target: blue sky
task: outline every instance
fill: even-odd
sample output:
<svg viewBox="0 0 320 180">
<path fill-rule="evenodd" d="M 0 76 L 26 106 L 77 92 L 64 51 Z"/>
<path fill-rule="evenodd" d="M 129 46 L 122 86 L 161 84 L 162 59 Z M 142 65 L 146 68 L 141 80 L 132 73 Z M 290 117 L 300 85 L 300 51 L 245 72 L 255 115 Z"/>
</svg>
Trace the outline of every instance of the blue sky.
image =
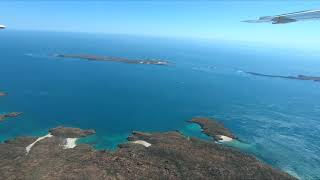
<svg viewBox="0 0 320 180">
<path fill-rule="evenodd" d="M 241 20 L 254 19 L 260 16 L 273 15 L 296 11 L 320 8 L 320 2 L 314 1 L 217 1 L 114 1 L 22 1 L 13 1 L 0 1 L 0 24 L 8 25 L 8 29 L 31 30 L 44 30 L 61 31 L 84 32 L 95 32 L 125 34 L 177 37 L 198 38 L 212 40 L 217 39 L 256 42 L 270 44 L 276 44 L 292 46 L 299 46 L 320 47 L 320 38 L 319 34 L 320 26 L 320 21 L 301 22 L 281 25 L 261 24 L 251 24 L 240 22 Z"/>
</svg>

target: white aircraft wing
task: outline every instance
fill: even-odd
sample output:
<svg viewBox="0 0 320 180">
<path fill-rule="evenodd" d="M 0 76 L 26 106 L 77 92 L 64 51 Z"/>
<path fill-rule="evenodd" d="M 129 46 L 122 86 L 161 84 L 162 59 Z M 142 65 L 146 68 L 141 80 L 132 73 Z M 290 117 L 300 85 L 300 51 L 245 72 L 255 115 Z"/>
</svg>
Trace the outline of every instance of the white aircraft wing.
<svg viewBox="0 0 320 180">
<path fill-rule="evenodd" d="M 259 19 L 255 20 L 248 20 L 242 22 L 255 23 L 266 23 L 264 22 L 275 24 L 282 24 L 300 21 L 309 20 L 314 20 L 319 19 L 320 21 L 320 10 L 310 10 L 306 11 L 302 11 L 284 14 L 272 16 L 268 16 L 260 17 Z"/>
</svg>

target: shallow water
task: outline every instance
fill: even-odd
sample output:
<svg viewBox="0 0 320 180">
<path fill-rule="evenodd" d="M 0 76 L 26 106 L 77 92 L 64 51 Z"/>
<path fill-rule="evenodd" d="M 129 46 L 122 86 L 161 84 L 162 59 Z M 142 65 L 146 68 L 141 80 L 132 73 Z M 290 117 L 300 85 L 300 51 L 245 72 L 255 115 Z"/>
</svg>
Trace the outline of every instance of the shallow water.
<svg viewBox="0 0 320 180">
<path fill-rule="evenodd" d="M 115 149 L 119 143 L 124 142 L 132 130 L 147 131 L 159 131 L 180 130 L 188 136 L 207 138 L 198 126 L 186 123 L 186 121 L 195 116 L 213 117 L 220 120 L 240 138 L 241 142 L 233 145 L 255 155 L 260 159 L 303 179 L 320 179 L 320 124 L 320 90 L 320 83 L 309 81 L 302 81 L 251 76 L 242 71 L 254 71 L 268 74 L 291 75 L 302 74 L 320 76 L 318 58 L 301 52 L 268 47 L 264 47 L 234 42 L 222 42 L 206 43 L 177 39 L 167 39 L 129 36 L 15 31 L 3 31 L 0 35 L 1 44 L 0 75 L 0 91 L 9 92 L 8 96 L 0 98 L 0 112 L 21 111 L 25 113 L 20 117 L 8 120 L 0 124 L 0 141 L 23 135 L 46 135 L 48 129 L 60 125 L 95 129 L 98 134 L 80 140 L 80 143 L 87 142 L 99 149 Z M 174 65 L 167 67 L 150 65 L 128 64 L 112 62 L 97 62 L 51 57 L 56 53 L 82 53 L 131 58 L 156 58 L 170 61 Z"/>
</svg>

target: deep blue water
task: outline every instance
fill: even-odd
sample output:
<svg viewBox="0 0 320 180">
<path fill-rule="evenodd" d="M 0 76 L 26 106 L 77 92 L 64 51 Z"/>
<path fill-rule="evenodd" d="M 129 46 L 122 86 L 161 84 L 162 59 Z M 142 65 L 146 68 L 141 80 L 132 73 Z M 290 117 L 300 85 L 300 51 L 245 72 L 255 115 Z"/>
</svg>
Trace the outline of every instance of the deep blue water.
<svg viewBox="0 0 320 180">
<path fill-rule="evenodd" d="M 260 159 L 268 163 L 303 179 L 320 179 L 320 101 L 320 83 L 308 81 L 301 81 L 250 76 L 241 71 L 254 71 L 268 74 L 291 75 L 302 74 L 320 76 L 320 65 L 319 56 L 305 52 L 236 42 L 225 42 L 219 41 L 211 43 L 189 40 L 119 35 L 14 31 L 0 31 L 0 90 L 10 94 L 0 99 L 0 112 L 21 111 L 25 113 L 19 118 L 11 119 L 0 124 L 0 141 L 23 135 L 45 135 L 48 129 L 60 125 L 95 129 L 98 133 L 81 141 L 94 144 L 96 148 L 114 149 L 118 143 L 124 142 L 132 130 L 149 131 L 166 131 L 179 129 L 187 134 L 205 138 L 198 126 L 184 122 L 195 116 L 213 117 L 219 119 L 241 139 L 243 143 L 235 142 L 233 145 L 255 155 Z M 83 53 L 132 58 L 154 58 L 169 60 L 173 65 L 168 67 L 110 62 L 96 62 L 71 59 L 61 59 L 49 56 L 56 53 Z"/>
</svg>

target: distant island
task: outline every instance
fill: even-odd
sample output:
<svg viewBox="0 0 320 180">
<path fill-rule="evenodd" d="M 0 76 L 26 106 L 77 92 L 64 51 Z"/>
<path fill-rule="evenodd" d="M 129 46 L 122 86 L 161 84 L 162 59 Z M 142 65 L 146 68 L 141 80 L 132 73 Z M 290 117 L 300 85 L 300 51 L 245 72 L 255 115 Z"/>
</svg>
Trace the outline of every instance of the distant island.
<svg viewBox="0 0 320 180">
<path fill-rule="evenodd" d="M 77 128 L 60 127 L 49 130 L 49 134 L 41 137 L 20 137 L 0 143 L 0 179 L 179 179 L 254 179 L 273 179 L 290 180 L 297 179 L 290 175 L 272 167 L 258 160 L 252 156 L 235 149 L 223 145 L 208 141 L 204 141 L 196 138 L 189 138 L 177 131 L 153 133 L 139 132 L 135 131 L 128 139 L 128 143 L 120 144 L 117 151 L 97 150 L 87 144 L 77 144 L 75 143 L 78 138 L 84 137 L 95 133 L 95 130 L 84 130 Z M 202 125 L 207 134 L 215 138 L 220 134 L 235 138 L 235 136 L 220 124 L 210 119 L 203 118 L 191 120 Z"/>
<path fill-rule="evenodd" d="M 2 96 L 6 96 L 8 94 L 4 92 L 0 92 L 0 98 Z"/>
<path fill-rule="evenodd" d="M 169 62 L 167 61 L 152 59 L 132 59 L 116 57 L 105 56 L 101 56 L 84 54 L 57 54 L 53 56 L 63 58 L 67 58 L 82 59 L 92 61 L 109 61 L 126 63 L 131 64 L 143 64 L 158 65 L 162 65 L 166 66 L 169 65 Z"/>
<path fill-rule="evenodd" d="M 0 122 L 5 120 L 7 118 L 13 118 L 21 115 L 23 113 L 21 112 L 10 112 L 12 113 L 0 114 Z"/>
<path fill-rule="evenodd" d="M 288 76 L 272 75 L 265 74 L 253 72 L 246 72 L 246 73 L 257 76 L 262 76 L 266 77 L 279 78 L 291 79 L 298 80 L 309 80 L 313 81 L 320 82 L 320 77 L 312 76 L 299 75 L 297 76 Z"/>
</svg>

